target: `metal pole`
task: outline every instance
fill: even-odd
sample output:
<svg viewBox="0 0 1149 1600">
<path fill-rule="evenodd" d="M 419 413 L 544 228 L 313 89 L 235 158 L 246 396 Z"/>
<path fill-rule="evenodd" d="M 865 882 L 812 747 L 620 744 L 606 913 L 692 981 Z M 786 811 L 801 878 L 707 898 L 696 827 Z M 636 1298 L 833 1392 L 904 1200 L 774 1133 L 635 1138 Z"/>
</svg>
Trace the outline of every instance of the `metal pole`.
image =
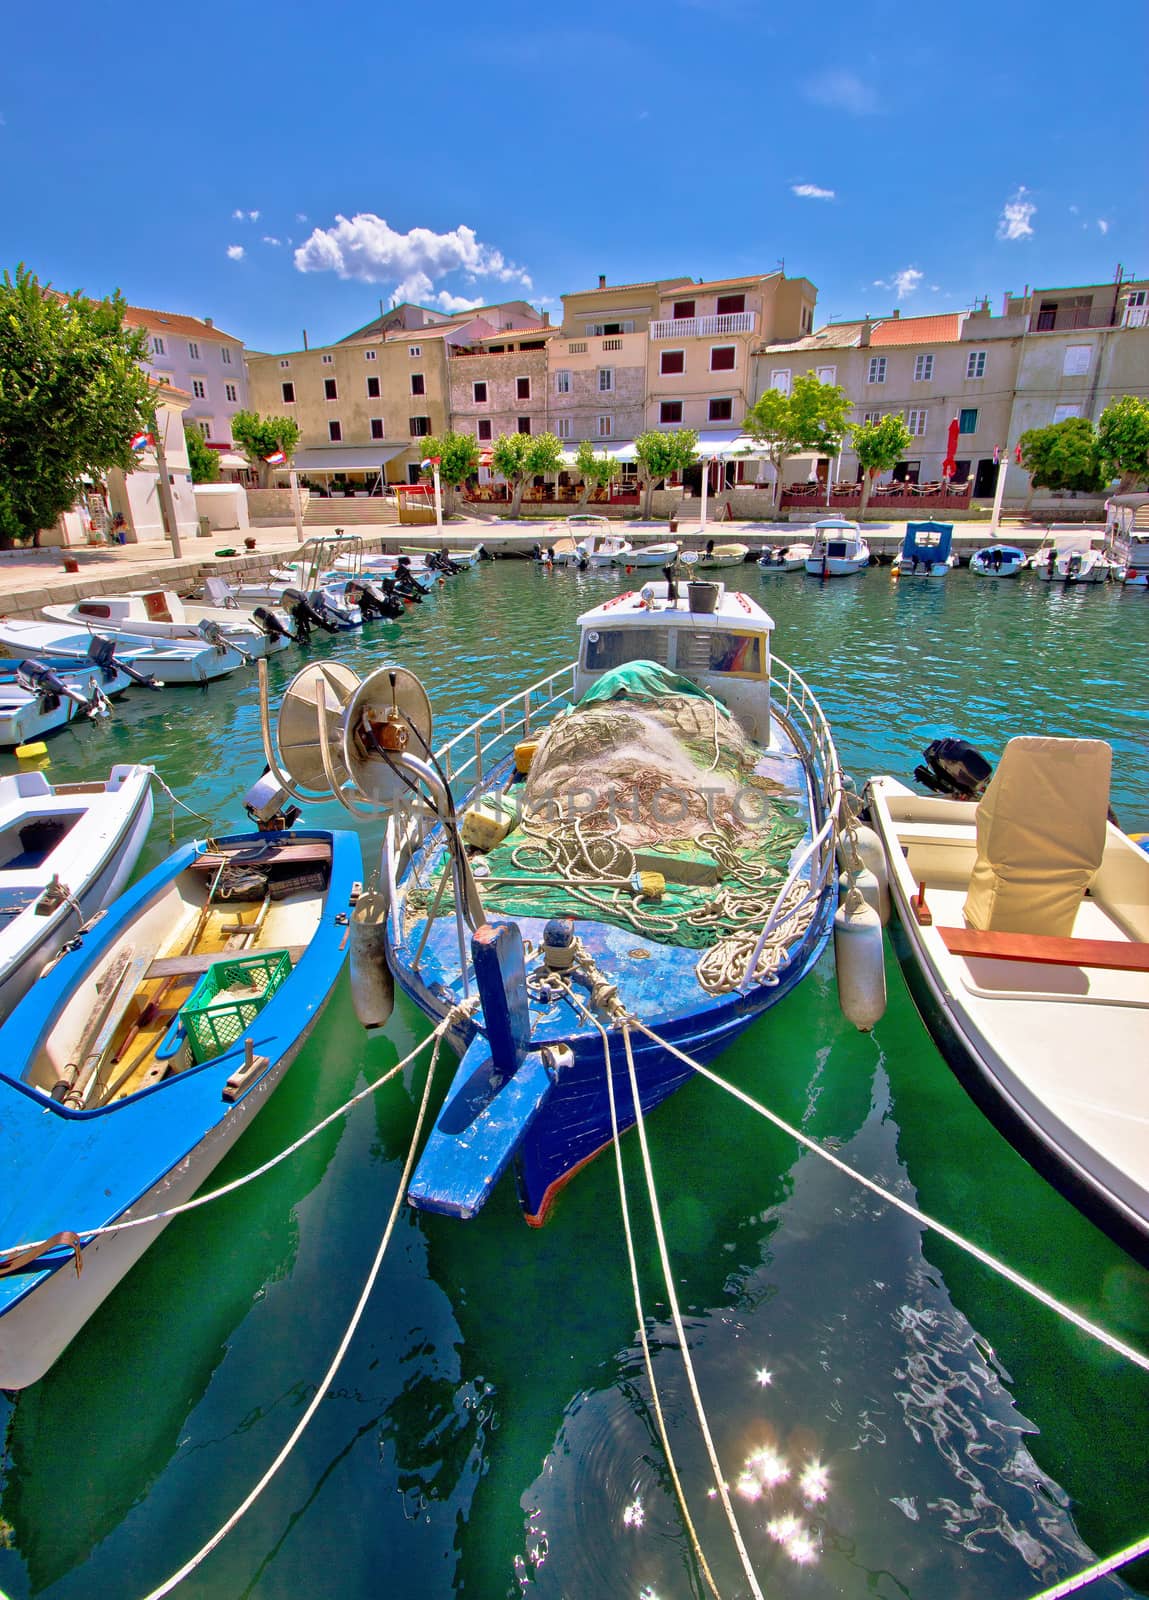
<svg viewBox="0 0 1149 1600">
<path fill-rule="evenodd" d="M 289 474 L 292 499 L 293 516 L 298 540 L 301 545 L 304 541 L 303 519 L 298 472 L 293 464 L 289 468 Z"/>
<path fill-rule="evenodd" d="M 441 485 L 439 467 L 437 463 L 432 466 L 433 477 L 436 525 L 437 532 L 441 535 L 443 530 L 442 503 Z"/>
<path fill-rule="evenodd" d="M 157 488 L 163 517 L 168 521 L 174 558 L 181 559 L 183 554 L 180 540 L 175 502 L 172 493 L 166 459 L 164 438 L 165 428 L 164 424 L 168 414 L 157 406 L 156 415 L 156 454 L 158 474 Z"/>
<path fill-rule="evenodd" d="M 707 503 L 710 462 L 707 458 L 702 459 L 701 504 L 700 534 L 705 532 L 707 518 Z"/>
<path fill-rule="evenodd" d="M 1001 512 L 1008 465 L 1008 449 L 1002 449 L 998 470 L 994 501 L 991 516 L 991 534 L 996 536 Z"/>
</svg>

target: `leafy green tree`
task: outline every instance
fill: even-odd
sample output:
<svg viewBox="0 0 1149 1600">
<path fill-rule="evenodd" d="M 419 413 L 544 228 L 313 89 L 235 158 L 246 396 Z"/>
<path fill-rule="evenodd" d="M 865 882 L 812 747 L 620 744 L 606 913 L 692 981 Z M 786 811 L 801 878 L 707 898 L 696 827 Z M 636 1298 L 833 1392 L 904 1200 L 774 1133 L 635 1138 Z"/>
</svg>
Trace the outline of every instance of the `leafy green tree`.
<svg viewBox="0 0 1149 1600">
<path fill-rule="evenodd" d="M 510 514 L 513 518 L 519 514 L 524 487 L 530 478 L 555 474 L 561 469 L 563 444 L 553 433 L 545 432 L 537 435 L 518 433 L 498 436 L 492 448 L 492 467 L 513 485 Z"/>
<path fill-rule="evenodd" d="M 1089 418 L 1069 418 L 1042 428 L 1027 430 L 1020 437 L 1022 465 L 1030 476 L 1030 499 L 1035 488 L 1097 492 L 1103 487 L 1102 463 L 1096 434 Z"/>
<path fill-rule="evenodd" d="M 442 435 L 429 437 L 421 442 L 426 458 L 439 457 L 439 477 L 444 490 L 444 514 L 451 515 L 456 509 L 455 494 L 478 469 L 480 451 L 474 436 L 448 431 Z M 432 468 L 426 468 L 423 475 L 429 481 L 433 476 Z"/>
<path fill-rule="evenodd" d="M 1099 448 L 1105 472 L 1109 474 L 1120 474 L 1122 491 L 1130 491 L 1149 477 L 1149 400 L 1133 396 L 1125 396 L 1109 403 L 1101 414 L 1097 431 Z"/>
<path fill-rule="evenodd" d="M 292 418 L 278 416 L 261 417 L 258 413 L 242 410 L 235 413 L 231 420 L 232 437 L 244 451 L 253 467 L 258 473 L 261 487 L 266 487 L 270 481 L 270 469 L 265 458 L 281 449 L 290 460 L 300 436 L 299 426 Z"/>
<path fill-rule="evenodd" d="M 643 519 L 649 518 L 654 484 L 676 471 L 682 471 L 693 465 L 697 458 L 698 435 L 695 430 L 683 428 L 670 432 L 658 430 L 646 430 L 635 439 L 635 446 L 640 478 L 644 486 Z"/>
<path fill-rule="evenodd" d="M 911 442 L 913 437 L 900 413 L 888 413 L 876 422 L 855 424 L 851 428 L 853 446 L 863 471 L 861 496 L 860 517 L 864 517 L 874 479 L 878 473 L 892 469 Z"/>
<path fill-rule="evenodd" d="M 153 387 L 141 366 L 148 353 L 145 331 L 125 325 L 125 304 L 119 294 L 97 302 L 77 292 L 65 296 L 40 283 L 33 273 L 20 264 L 13 279 L 6 272 L 0 285 L 0 546 L 10 546 L 16 538 L 37 538 L 41 529 L 50 528 L 79 497 L 81 477 L 98 478 L 111 467 L 131 471 L 136 459 L 128 444 L 134 433 L 155 430 Z"/>
<path fill-rule="evenodd" d="M 785 462 L 798 453 L 813 450 L 830 457 L 837 455 L 849 426 L 847 418 L 851 402 L 842 386 L 821 383 L 812 371 L 795 377 L 789 394 L 773 389 L 766 390 L 748 411 L 743 425 L 745 432 L 767 447 L 767 456 L 774 467 L 773 506 L 777 505 Z"/>
<path fill-rule="evenodd" d="M 580 507 L 587 504 L 593 491 L 597 489 L 608 489 L 610 484 L 621 473 L 621 466 L 617 459 L 608 455 L 596 456 L 590 440 L 582 440 L 578 446 L 575 465 L 582 478 L 582 493 L 579 501 Z"/>
<path fill-rule="evenodd" d="M 198 427 L 185 424 L 184 431 L 193 484 L 218 482 L 220 475 L 220 465 L 218 453 L 210 448 Z"/>
</svg>

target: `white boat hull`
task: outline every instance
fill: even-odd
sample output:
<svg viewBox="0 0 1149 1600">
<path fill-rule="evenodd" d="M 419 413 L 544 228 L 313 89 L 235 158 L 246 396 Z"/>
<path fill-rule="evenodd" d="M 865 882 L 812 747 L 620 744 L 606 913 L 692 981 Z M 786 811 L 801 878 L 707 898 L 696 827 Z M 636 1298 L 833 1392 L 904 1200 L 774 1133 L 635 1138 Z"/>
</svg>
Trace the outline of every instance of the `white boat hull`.
<svg viewBox="0 0 1149 1600">
<path fill-rule="evenodd" d="M 863 570 L 869 564 L 868 559 L 849 559 L 829 557 L 830 558 L 810 558 L 805 561 L 805 570 L 808 574 L 820 577 L 833 577 L 853 575 Z"/>
</svg>

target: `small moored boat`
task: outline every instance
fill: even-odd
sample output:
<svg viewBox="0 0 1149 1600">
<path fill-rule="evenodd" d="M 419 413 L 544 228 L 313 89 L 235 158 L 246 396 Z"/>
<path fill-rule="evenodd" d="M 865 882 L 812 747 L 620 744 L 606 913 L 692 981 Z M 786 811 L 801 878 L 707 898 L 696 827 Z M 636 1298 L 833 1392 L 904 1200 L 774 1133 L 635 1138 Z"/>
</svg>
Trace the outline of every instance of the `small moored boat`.
<svg viewBox="0 0 1149 1600">
<path fill-rule="evenodd" d="M 765 571 L 778 571 L 791 572 L 803 570 L 812 553 L 812 546 L 808 543 L 799 542 L 794 544 L 780 546 L 765 551 L 758 559 L 758 566 Z"/>
<path fill-rule="evenodd" d="M 943 1054 L 979 1103 L 1033 1164 L 1143 1259 L 1149 1260 L 1149 1082 L 1145 1069 L 1149 982 L 1149 856 L 1107 819 L 1111 752 L 1097 740 L 1021 738 L 1010 741 L 979 802 L 919 796 L 889 776 L 871 778 L 867 791 L 872 823 L 884 846 L 891 898 L 900 921 L 902 965 Z"/>
<path fill-rule="evenodd" d="M 973 554 L 969 563 L 971 572 L 978 576 L 995 577 L 1016 577 L 1027 564 L 1026 553 L 1019 547 L 998 543 L 980 549 Z"/>
<path fill-rule="evenodd" d="M 0 1388 L 23 1388 L 39 1379 L 166 1224 L 158 1222 L 87 1239 L 86 1231 L 151 1214 L 190 1198 L 262 1108 L 307 1039 L 343 965 L 344 922 L 354 882 L 362 873 L 359 843 L 350 833 L 249 834 L 185 845 L 129 891 L 14 1011 L 0 1030 L 0 1160 L 7 1177 L 0 1229 Z"/>
<path fill-rule="evenodd" d="M 152 817 L 151 768 L 140 765 L 116 765 L 105 781 L 51 784 L 41 771 L 27 771 L 0 777 L 0 1019 L 6 1015 L 32 986 L 66 939 L 76 935 L 88 918 L 119 893 L 130 875 L 144 843 Z"/>
<path fill-rule="evenodd" d="M 660 569 L 672 563 L 678 558 L 679 548 L 677 542 L 658 542 L 640 546 L 628 546 L 623 550 L 615 553 L 612 557 L 612 564 L 629 569 Z"/>
<path fill-rule="evenodd" d="M 746 545 L 734 542 L 728 543 L 717 543 L 711 538 L 697 557 L 696 566 L 698 570 L 715 569 L 741 565 L 749 553 L 749 549 Z"/>
<path fill-rule="evenodd" d="M 1103 552 L 1092 548 L 1059 550 L 1052 547 L 1047 551 L 1040 552 L 1033 557 L 1032 565 L 1040 581 L 1065 584 L 1104 584 L 1121 571 L 1119 565 Z"/>
<path fill-rule="evenodd" d="M 290 642 L 285 626 L 264 626 L 250 614 L 234 608 L 185 600 L 173 590 L 158 589 L 103 595 L 69 604 L 53 604 L 43 608 L 44 616 L 56 622 L 94 628 L 103 635 L 128 640 L 159 639 L 197 646 L 204 641 L 217 645 L 222 642 L 243 657 L 253 658 L 278 652 Z"/>
<path fill-rule="evenodd" d="M 826 518 L 814 524 L 815 539 L 809 556 L 805 562 L 805 569 L 808 574 L 823 578 L 854 574 L 864 569 L 870 562 L 870 550 L 858 524 L 841 518 Z"/>
<path fill-rule="evenodd" d="M 952 552 L 953 524 L 925 520 L 924 522 L 908 522 L 901 550 L 892 565 L 892 575 L 897 577 L 934 579 L 944 577 L 955 563 Z"/>
<path fill-rule="evenodd" d="M 98 661 L 79 653 L 53 658 L 20 657 L 0 664 L 0 748 L 15 748 L 79 720 L 93 720 L 107 716 L 110 700 L 126 691 L 132 679 L 112 658 Z"/>
</svg>

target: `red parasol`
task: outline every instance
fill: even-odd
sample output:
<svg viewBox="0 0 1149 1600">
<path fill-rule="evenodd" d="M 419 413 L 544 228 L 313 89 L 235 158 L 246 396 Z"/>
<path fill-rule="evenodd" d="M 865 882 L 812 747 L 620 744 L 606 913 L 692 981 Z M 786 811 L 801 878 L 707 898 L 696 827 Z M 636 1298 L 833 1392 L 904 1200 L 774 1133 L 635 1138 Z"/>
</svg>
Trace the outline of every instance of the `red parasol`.
<svg viewBox="0 0 1149 1600">
<path fill-rule="evenodd" d="M 948 428 L 946 458 L 942 467 L 943 478 L 950 480 L 956 472 L 956 453 L 960 428 L 959 418 L 955 416 L 951 420 Z"/>
</svg>

